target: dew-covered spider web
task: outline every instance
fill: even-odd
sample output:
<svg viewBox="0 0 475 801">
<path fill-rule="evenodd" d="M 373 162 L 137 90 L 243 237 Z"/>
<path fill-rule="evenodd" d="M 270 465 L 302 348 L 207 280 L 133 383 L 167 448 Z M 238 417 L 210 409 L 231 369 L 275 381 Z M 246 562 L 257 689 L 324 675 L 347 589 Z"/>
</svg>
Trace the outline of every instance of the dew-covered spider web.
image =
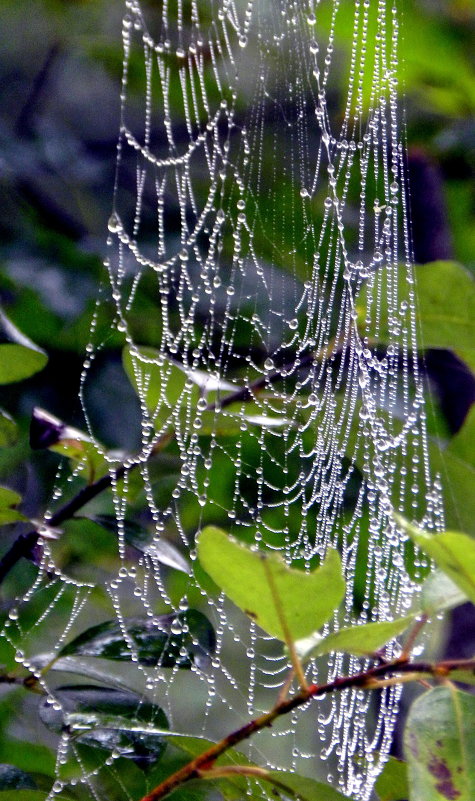
<svg viewBox="0 0 475 801">
<path fill-rule="evenodd" d="M 127 0 L 122 30 L 124 59 L 116 178 L 107 245 L 107 278 L 99 298 L 81 387 L 84 411 L 97 452 L 109 461 L 120 567 L 112 575 L 103 568 L 103 620 L 115 618 L 131 656 L 127 669 L 139 696 L 162 707 L 172 729 L 215 740 L 274 703 L 290 669 L 282 645 L 267 637 L 215 589 L 196 560 L 196 536 L 207 523 L 217 525 L 247 544 L 281 553 L 287 562 L 305 570 L 317 566 L 330 546 L 340 550 L 347 584 L 346 600 L 328 627 L 334 630 L 354 622 L 385 620 L 408 612 L 423 563 L 414 556 L 392 516 L 396 510 L 430 530 L 443 527 L 439 484 L 431 478 L 427 455 L 423 384 L 417 353 L 417 307 L 412 263 L 403 120 L 398 103 L 399 4 L 390 0 L 162 0 L 151 3 Z M 366 799 L 390 748 L 400 690 L 390 686 L 375 696 L 350 689 L 299 709 L 245 747 L 258 764 L 291 767 L 305 775 L 322 777 L 355 799 Z M 124 347 L 124 372 L 137 395 L 135 420 L 122 421 L 140 431 L 141 443 L 117 478 L 115 471 L 123 457 L 103 453 L 89 416 L 88 393 L 96 366 L 111 344 Z M 171 635 L 182 636 L 188 609 L 198 609 L 211 620 L 217 638 L 209 656 L 197 647 L 191 670 L 143 663 L 128 620 L 140 617 L 155 625 L 157 615 L 171 614 Z M 44 593 L 44 619 L 53 620 L 59 597 L 69 597 L 68 621 L 51 648 L 54 653 L 89 624 L 87 598 L 98 590 L 62 574 L 53 543 L 47 546 L 39 575 L 23 604 L 34 594 Z M 121 747 L 94 764 L 83 760 L 72 725 L 61 732 L 55 793 L 61 795 L 72 783 L 86 787 L 92 799 L 106 798 L 101 779 L 106 770 L 117 798 L 136 797 L 115 770 Z M 307 680 L 320 683 L 366 667 L 371 662 L 339 654 L 309 663 Z M 132 559 L 127 537 L 132 517 L 150 532 L 150 543 Z M 62 710 L 49 672 L 43 680 L 53 712 Z M 249 783 L 250 798 L 272 798 L 272 790 Z M 95 662 L 84 657 L 90 679 L 102 680 Z M 69 483 L 60 480 L 54 501 L 58 504 Z M 30 659 L 26 634 L 21 641 L 21 660 Z M 393 643 L 385 653 L 390 658 L 401 647 Z"/>
</svg>

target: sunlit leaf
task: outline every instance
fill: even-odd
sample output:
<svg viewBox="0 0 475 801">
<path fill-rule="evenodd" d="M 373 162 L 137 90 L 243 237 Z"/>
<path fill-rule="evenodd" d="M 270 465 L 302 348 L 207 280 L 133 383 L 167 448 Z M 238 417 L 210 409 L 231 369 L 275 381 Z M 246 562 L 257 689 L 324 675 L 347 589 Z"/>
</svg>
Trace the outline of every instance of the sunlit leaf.
<svg viewBox="0 0 475 801">
<path fill-rule="evenodd" d="M 388 757 L 386 763 L 382 772 L 376 781 L 375 788 L 379 801 L 406 801 L 409 797 L 409 791 L 407 775 L 407 767 L 406 763 L 393 757 Z"/>
<path fill-rule="evenodd" d="M 396 519 L 399 526 L 404 530 L 417 546 L 436 562 L 438 566 L 466 595 L 475 604 L 475 540 L 467 535 L 462 533 L 448 531 L 437 534 L 429 534 L 398 515 Z"/>
<path fill-rule="evenodd" d="M 459 690 L 452 685 L 437 687 L 421 695 L 413 704 L 410 709 L 404 734 L 404 745 L 407 762 L 411 801 L 447 801 L 451 799 L 458 801 L 472 801 L 475 797 L 475 762 L 473 758 L 474 748 L 475 714 L 475 696 Z"/>
<path fill-rule="evenodd" d="M 168 729 L 168 722 L 165 714 L 161 708 L 144 700 L 141 696 L 134 693 L 89 685 L 62 686 L 54 692 L 55 701 L 61 705 L 60 709 L 47 698 L 41 703 L 39 711 L 40 717 L 44 724 L 54 732 L 59 733 L 66 729 L 76 741 L 89 746 L 101 748 L 118 753 L 123 757 L 131 759 L 141 767 L 146 767 L 159 759 L 165 749 L 164 730 Z"/>
<path fill-rule="evenodd" d="M 204 569 L 229 598 L 266 631 L 280 640 L 287 640 L 282 621 L 284 615 L 291 636 L 295 639 L 303 638 L 324 624 L 339 605 L 344 595 L 345 587 L 339 555 L 335 550 L 329 550 L 322 565 L 309 574 L 290 568 L 278 554 L 261 551 L 253 551 L 238 542 L 219 529 L 209 526 L 201 532 L 198 542 L 198 557 Z"/>
<path fill-rule="evenodd" d="M 370 656 L 395 637 L 402 633 L 411 623 L 416 615 L 410 615 L 393 621 L 374 622 L 341 629 L 323 638 L 304 653 L 297 642 L 298 653 L 305 659 L 318 656 L 335 651 L 347 652 L 355 655 Z"/>
<path fill-rule="evenodd" d="M 214 629 L 208 619 L 200 612 L 193 609 L 176 614 L 163 615 L 150 618 L 125 618 L 124 623 L 128 636 L 126 641 L 122 627 L 117 620 L 107 621 L 88 629 L 65 646 L 60 652 L 59 656 L 86 656 L 130 662 L 134 654 L 140 664 L 152 666 L 190 668 L 193 664 L 203 669 L 207 664 L 216 644 Z M 133 643 L 133 651 L 128 643 Z"/>
<path fill-rule="evenodd" d="M 22 498 L 20 494 L 15 491 L 5 487 L 0 487 L 0 525 L 4 525 L 20 521 L 24 521 L 29 520 L 24 515 L 17 511 L 15 507 L 21 502 Z"/>
<path fill-rule="evenodd" d="M 20 332 L 0 309 L 0 384 L 8 384 L 26 379 L 44 368 L 48 360 L 47 354 L 26 336 Z"/>
</svg>

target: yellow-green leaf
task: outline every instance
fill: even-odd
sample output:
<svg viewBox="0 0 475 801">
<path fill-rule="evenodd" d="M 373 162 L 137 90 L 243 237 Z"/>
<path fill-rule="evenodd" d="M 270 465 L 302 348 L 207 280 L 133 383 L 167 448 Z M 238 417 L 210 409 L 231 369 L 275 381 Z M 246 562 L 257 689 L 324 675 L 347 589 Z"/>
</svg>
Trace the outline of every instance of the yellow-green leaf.
<svg viewBox="0 0 475 801">
<path fill-rule="evenodd" d="M 312 572 L 307 573 L 290 568 L 278 554 L 262 551 L 252 550 L 230 537 L 222 530 L 209 526 L 200 533 L 198 544 L 198 557 L 204 569 L 229 598 L 267 632 L 280 640 L 287 641 L 285 626 L 294 640 L 304 638 L 327 622 L 342 600 L 345 592 L 345 583 L 342 575 L 340 558 L 337 551 L 330 549 L 321 565 Z"/>
</svg>

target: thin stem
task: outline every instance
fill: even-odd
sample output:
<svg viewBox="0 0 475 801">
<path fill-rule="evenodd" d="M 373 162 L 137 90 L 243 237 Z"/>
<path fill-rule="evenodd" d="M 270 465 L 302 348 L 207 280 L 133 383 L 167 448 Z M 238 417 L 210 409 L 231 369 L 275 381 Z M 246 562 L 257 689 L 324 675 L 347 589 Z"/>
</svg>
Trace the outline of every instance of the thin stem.
<svg viewBox="0 0 475 801">
<path fill-rule="evenodd" d="M 303 690 L 307 689 L 307 684 L 302 665 L 295 648 L 295 644 L 288 623 L 279 593 L 275 585 L 274 578 L 266 557 L 262 555 L 262 561 L 268 584 L 271 592 L 272 598 L 282 629 L 291 660 L 294 672 L 299 682 L 300 688 Z"/>
<path fill-rule="evenodd" d="M 444 680 L 452 671 L 462 669 L 475 670 L 475 659 L 467 660 L 450 660 L 434 664 L 425 662 L 412 663 L 407 660 L 396 660 L 390 663 L 379 665 L 351 676 L 338 678 L 328 684 L 320 685 L 310 685 L 292 697 L 278 702 L 270 711 L 249 722 L 230 734 L 185 765 L 162 782 L 140 801 L 160 801 L 176 788 L 193 779 L 212 777 L 211 771 L 217 758 L 236 745 L 244 741 L 265 728 L 270 727 L 277 718 L 303 705 L 313 698 L 319 698 L 330 693 L 354 687 L 370 689 L 375 686 L 375 680 L 394 674 L 411 674 L 411 680 L 418 680 L 423 674 Z"/>
<path fill-rule="evenodd" d="M 424 627 L 428 621 L 428 615 L 422 614 L 420 618 L 415 623 L 413 627 L 409 632 L 406 640 L 404 644 L 403 651 L 402 655 L 408 658 L 419 634 Z"/>
</svg>

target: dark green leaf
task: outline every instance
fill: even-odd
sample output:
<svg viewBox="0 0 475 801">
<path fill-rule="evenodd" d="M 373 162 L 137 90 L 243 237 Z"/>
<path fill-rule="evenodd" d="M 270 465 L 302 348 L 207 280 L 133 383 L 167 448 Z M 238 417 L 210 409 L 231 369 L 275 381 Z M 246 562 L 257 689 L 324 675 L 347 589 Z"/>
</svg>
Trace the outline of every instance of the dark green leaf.
<svg viewBox="0 0 475 801">
<path fill-rule="evenodd" d="M 2 409 L 0 409 L 0 447 L 9 447 L 15 444 L 18 438 L 18 431 L 16 423 L 8 413 Z"/>
<path fill-rule="evenodd" d="M 164 736 L 168 723 L 166 716 L 161 708 L 144 700 L 134 693 L 89 685 L 62 686 L 54 692 L 55 700 L 61 704 L 60 710 L 47 699 L 41 703 L 39 712 L 41 720 L 48 728 L 57 733 L 66 730 L 81 744 L 116 752 L 121 756 L 132 760 L 140 767 L 145 768 L 158 760 L 166 747 Z"/>
<path fill-rule="evenodd" d="M 406 763 L 393 757 L 389 757 L 382 772 L 376 781 L 375 788 L 379 801 L 406 801 L 409 797 L 409 791 L 407 775 L 407 767 Z"/>
<path fill-rule="evenodd" d="M 410 791 L 410 801 L 472 801 L 475 797 L 475 761 L 473 757 L 474 752 L 475 712 L 475 696 L 459 690 L 452 685 L 438 687 L 421 695 L 413 704 L 409 712 L 404 735 L 404 745 L 408 768 Z"/>
<path fill-rule="evenodd" d="M 189 610 L 176 614 L 164 615 L 151 618 L 126 618 L 124 622 L 129 638 L 134 644 L 136 656 L 140 664 L 167 667 L 191 668 L 193 664 L 201 668 L 205 668 L 216 645 L 215 634 L 210 622 L 202 613 L 196 610 Z M 61 650 L 59 656 L 88 656 L 121 661 L 131 661 L 133 654 L 123 635 L 123 631 L 117 620 L 111 620 L 93 627 L 85 631 Z"/>
<path fill-rule="evenodd" d="M 441 448 L 439 444 L 434 442 L 430 442 L 430 460 L 433 473 L 439 472 L 443 478 L 444 512 L 448 528 L 461 530 L 475 535 L 475 494 L 472 489 L 475 484 L 475 449 L 473 444 L 475 440 L 475 405 L 472 406 L 460 431 L 450 439 L 446 447 Z"/>
<path fill-rule="evenodd" d="M 124 520 L 124 536 L 127 544 L 134 547 L 141 552 L 146 554 L 164 564 L 188 574 L 191 571 L 188 563 L 177 548 L 162 537 L 158 538 L 152 538 L 148 532 L 141 526 L 133 521 Z M 117 534 L 117 521 L 115 516 L 111 515 L 96 515 L 89 518 L 104 528 Z"/>
<path fill-rule="evenodd" d="M 309 574 L 290 568 L 278 554 L 261 551 L 252 551 L 219 529 L 209 526 L 200 533 L 198 544 L 198 557 L 204 569 L 231 600 L 271 635 L 281 640 L 286 640 L 282 619 L 283 614 L 290 634 L 295 639 L 306 637 L 325 623 L 339 605 L 344 595 L 345 585 L 341 570 L 341 563 L 337 551 L 330 549 L 322 565 Z M 275 593 L 278 597 L 277 605 Z"/>
<path fill-rule="evenodd" d="M 20 521 L 25 521 L 28 519 L 14 508 L 21 502 L 22 498 L 20 494 L 15 491 L 5 487 L 0 487 L 0 525 L 4 525 Z"/>
</svg>

